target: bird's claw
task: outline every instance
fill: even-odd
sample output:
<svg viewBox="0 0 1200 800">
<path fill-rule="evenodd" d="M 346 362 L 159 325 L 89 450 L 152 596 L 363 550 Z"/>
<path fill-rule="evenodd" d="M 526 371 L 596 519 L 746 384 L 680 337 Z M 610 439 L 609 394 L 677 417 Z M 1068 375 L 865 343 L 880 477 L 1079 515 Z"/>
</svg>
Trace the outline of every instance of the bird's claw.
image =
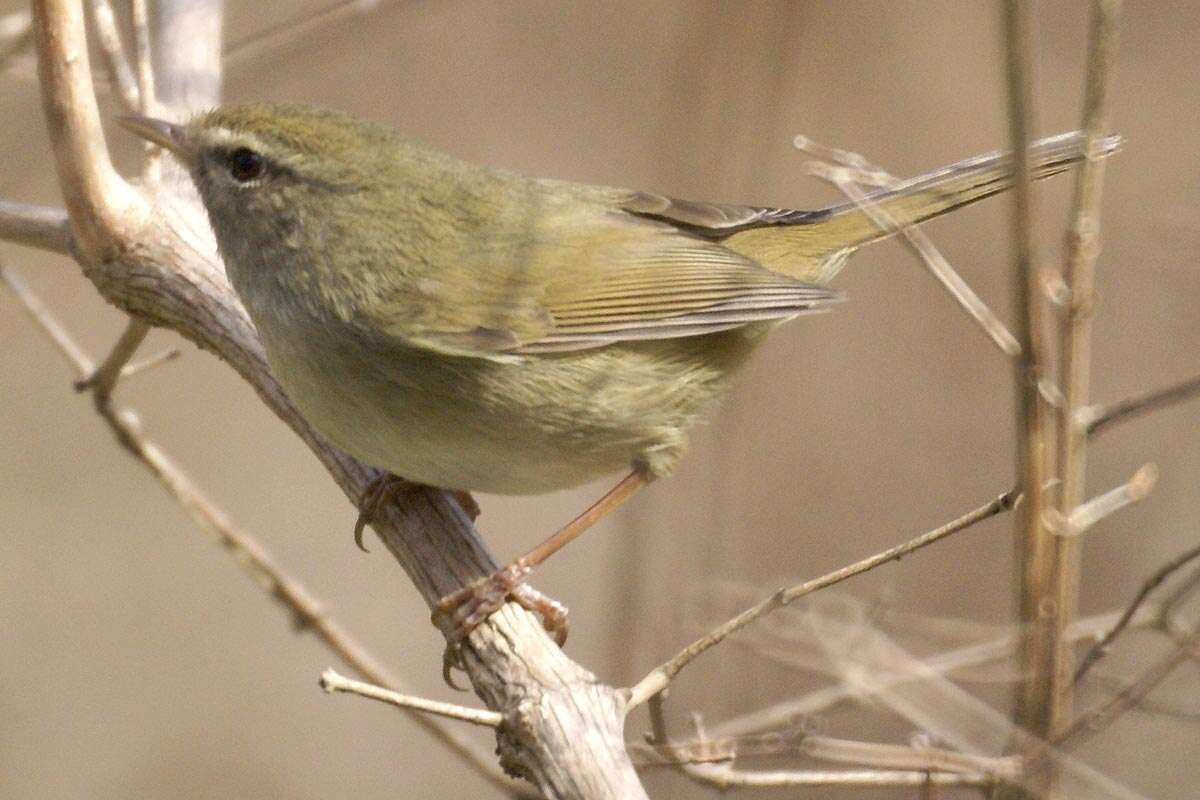
<svg viewBox="0 0 1200 800">
<path fill-rule="evenodd" d="M 402 478 L 391 473 L 382 473 L 372 480 L 364 489 L 359 505 L 360 511 L 354 527 L 354 540 L 359 549 L 365 552 L 370 552 L 363 543 L 363 534 L 367 525 L 379 519 L 385 507 L 397 496 L 423 487 L 425 485 Z M 463 511 L 474 524 L 480 513 L 480 507 L 469 492 L 464 490 L 448 490 Z"/>
<path fill-rule="evenodd" d="M 560 647 L 566 642 L 568 610 L 564 605 L 548 597 L 524 582 L 532 569 L 518 560 L 498 571 L 442 598 L 434 609 L 432 620 L 446 637 L 447 645 L 443 658 L 443 678 L 452 688 L 459 689 L 451 677 L 451 669 L 463 669 L 461 648 L 469 633 L 509 600 L 539 615 L 545 628 Z"/>
</svg>

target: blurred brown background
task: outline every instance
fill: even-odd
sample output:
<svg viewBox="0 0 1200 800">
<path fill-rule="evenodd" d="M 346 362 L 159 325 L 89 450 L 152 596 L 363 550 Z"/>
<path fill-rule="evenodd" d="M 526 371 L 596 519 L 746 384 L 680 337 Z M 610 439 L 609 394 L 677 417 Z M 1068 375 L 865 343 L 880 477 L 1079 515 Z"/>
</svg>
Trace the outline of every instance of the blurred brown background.
<svg viewBox="0 0 1200 800">
<path fill-rule="evenodd" d="M 796 133 L 861 152 L 903 176 L 1004 145 L 1006 134 L 996 4 L 979 2 L 474 2 L 392 2 L 230 60 L 226 98 L 306 101 L 382 120 L 458 156 L 535 174 L 659 190 L 682 197 L 806 207 L 835 197 L 803 173 L 804 158 L 790 147 Z M 287 621 L 115 443 L 70 383 L 71 373 L 6 292 L 0 298 L 0 797 L 494 797 L 403 716 L 374 703 L 322 695 L 315 679 L 333 657 Z M 767 590 L 838 567 L 949 519 L 1009 487 L 1013 467 L 1011 374 L 1001 357 L 901 248 L 888 242 L 859 254 L 839 282 L 853 302 L 789 325 L 770 340 L 680 471 L 538 572 L 536 585 L 572 606 L 571 655 L 613 684 L 633 681 L 713 621 L 687 612 L 697 591 L 717 579 Z M 1200 369 L 1197 119 L 1200 114 L 1200 4 L 1143 0 L 1125 4 L 1111 122 L 1128 142 L 1107 173 L 1093 396 L 1105 401 L 1181 379 Z M 440 641 L 423 606 L 383 548 L 363 556 L 350 540 L 354 512 L 308 453 L 224 365 L 184 343 L 184 357 L 120 388 L 155 438 L 420 693 L 462 701 L 439 680 Z M 1109 489 L 1151 459 L 1163 473 L 1154 495 L 1088 535 L 1082 607 L 1092 613 L 1124 603 L 1147 574 L 1197 539 L 1200 432 L 1195 404 L 1125 426 L 1101 439 L 1090 460 L 1089 488 Z M 993 521 L 841 588 L 887 608 L 1001 624 L 1013 621 L 1010 518 Z M 1200 775 L 1197 722 L 1135 711 L 1079 754 L 1149 798 L 1193 798 Z M 703 710 L 712 721 L 795 694 L 811 682 L 734 645 L 716 651 L 684 675 L 671 707 Z M 0 197 L 58 203 L 36 89 L 26 66 L 0 78 Z M 1080 107 L 1087 5 L 1053 1 L 1041 9 L 1039 133 L 1076 128 Z M 994 200 L 930 225 L 928 230 L 975 289 L 1009 319 L 1007 204 Z M 71 263 L 3 245 L 0 249 L 98 356 L 123 324 Z M 501 559 L 518 553 L 599 493 L 601 485 L 543 498 L 482 497 L 482 528 Z M 232 45 L 328 3 L 230 0 L 225 33 Z M 1070 180 L 1043 185 L 1046 252 L 1058 254 Z M 647 779 L 654 797 L 702 797 L 706 791 L 658 770 Z M 1168 681 L 1155 698 L 1194 706 L 1195 673 Z M 904 737 L 904 726 L 869 727 L 868 717 L 837 732 L 862 738 Z M 859 797 L 857 790 L 762 793 L 762 797 Z M 117 132 L 112 143 L 132 169 L 136 148 Z M 143 353 L 181 344 L 157 331 Z M 1112 664 L 1136 664 L 1136 637 Z M 636 715 L 627 732 L 637 738 L 647 723 Z"/>
</svg>

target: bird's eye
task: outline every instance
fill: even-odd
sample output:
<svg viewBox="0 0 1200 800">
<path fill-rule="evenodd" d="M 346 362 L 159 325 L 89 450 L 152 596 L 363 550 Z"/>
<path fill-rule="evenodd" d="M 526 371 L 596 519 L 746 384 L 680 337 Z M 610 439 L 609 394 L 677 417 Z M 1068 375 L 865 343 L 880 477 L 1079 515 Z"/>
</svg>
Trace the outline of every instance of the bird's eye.
<svg viewBox="0 0 1200 800">
<path fill-rule="evenodd" d="M 240 183 L 248 183 L 262 176 L 266 167 L 266 161 L 260 154 L 243 146 L 229 153 L 228 162 L 230 173 L 234 180 Z"/>
</svg>

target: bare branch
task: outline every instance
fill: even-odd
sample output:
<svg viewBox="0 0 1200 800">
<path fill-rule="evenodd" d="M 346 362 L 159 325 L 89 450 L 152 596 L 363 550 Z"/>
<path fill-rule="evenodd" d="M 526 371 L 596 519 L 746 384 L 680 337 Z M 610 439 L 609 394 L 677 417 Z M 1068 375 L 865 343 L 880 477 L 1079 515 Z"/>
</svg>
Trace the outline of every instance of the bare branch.
<svg viewBox="0 0 1200 800">
<path fill-rule="evenodd" d="M 1075 746 L 1089 739 L 1106 728 L 1155 688 L 1178 666 L 1189 659 L 1200 659 L 1200 628 L 1184 634 L 1169 654 L 1144 671 L 1141 677 L 1105 703 L 1081 716 L 1055 738 L 1054 744 L 1058 746 Z"/>
<path fill-rule="evenodd" d="M 1102 405 L 1085 406 L 1077 411 L 1076 424 L 1084 428 L 1088 436 L 1095 436 L 1114 425 L 1200 396 L 1200 375 L 1158 390 L 1135 396 L 1106 406 Z"/>
<path fill-rule="evenodd" d="M 1185 551 L 1162 566 L 1144 582 L 1132 601 L 1125 609 L 1115 625 L 1093 645 L 1081 660 L 1073 679 L 1077 684 L 1086 675 L 1094 664 L 1110 650 L 1115 640 L 1128 628 L 1136 613 L 1143 605 L 1151 593 L 1178 570 L 1200 557 L 1200 544 Z"/>
<path fill-rule="evenodd" d="M 113 258 L 119 249 L 116 241 L 145 222 L 148 212 L 147 203 L 114 171 L 106 149 L 93 87 L 82 14 L 77 0 L 34 0 L 32 6 L 44 111 L 55 157 L 59 183 L 70 219 L 77 253 L 88 264 Z"/>
<path fill-rule="evenodd" d="M 1051 543 L 1051 566 L 1044 596 L 1046 624 L 1037 631 L 1043 638 L 1049 694 L 1045 728 L 1037 731 L 1051 740 L 1070 723 L 1073 701 L 1073 649 L 1063 635 L 1078 609 L 1081 544 L 1076 536 L 1115 511 L 1144 497 L 1151 490 L 1157 474 L 1152 465 L 1146 465 L 1124 486 L 1084 502 L 1088 432 L 1075 422 L 1080 409 L 1086 407 L 1090 390 L 1091 334 L 1094 299 L 1095 263 L 1099 253 L 1101 192 L 1104 163 L 1099 151 L 1106 132 L 1106 95 L 1116 46 L 1119 0 L 1094 0 L 1092 11 L 1082 129 L 1086 137 L 1086 159 L 1077 174 L 1064 274 L 1067 301 L 1059 320 L 1059 364 L 1064 403 L 1057 417 L 1058 514 L 1066 520 L 1066 535 L 1055 537 Z"/>
<path fill-rule="evenodd" d="M 61 209 L 23 204 L 0 199 L 0 240 L 7 241 L 65 255 L 72 251 L 73 245 L 69 222 L 66 212 Z"/>
<path fill-rule="evenodd" d="M 682 767 L 692 779 L 721 790 L 740 788 L 766 788 L 827 786 L 884 787 L 951 787 L 955 786 L 990 787 L 996 783 L 995 779 L 986 776 L 949 773 L 932 771 L 860 770 L 796 770 L 750 771 L 738 769 L 728 765 L 695 764 Z"/>
<path fill-rule="evenodd" d="M 81 391 L 92 388 L 94 399 L 98 405 L 105 405 L 109 402 L 112 392 L 130 360 L 149 332 L 150 328 L 143 320 L 131 319 L 118 341 L 109 355 L 93 373 L 75 383 L 76 390 Z"/>
<path fill-rule="evenodd" d="M 936 542 L 988 518 L 1012 509 L 1019 499 L 1015 492 L 1008 492 L 957 519 L 902 544 L 817 578 L 789 588 L 781 589 L 768 598 L 743 612 L 694 642 L 668 661 L 653 670 L 637 684 L 629 689 L 628 708 L 633 708 L 645 702 L 665 688 L 675 675 L 701 654 L 748 624 L 811 593 L 833 585 Z"/>
<path fill-rule="evenodd" d="M 118 31 L 114 12 L 109 0 L 89 0 L 88 7 L 107 73 L 115 94 L 125 111 L 131 113 L 139 110 L 139 88 L 136 83 Z"/>
<path fill-rule="evenodd" d="M 159 113 L 156 92 L 154 73 L 152 64 L 147 0 L 131 0 L 131 14 L 134 33 L 135 57 L 140 113 L 147 116 L 155 116 Z M 161 167 L 162 149 L 150 142 L 144 142 L 145 160 L 143 171 L 143 178 L 146 184 L 152 186 L 156 185 L 161 179 Z"/>
<path fill-rule="evenodd" d="M 120 373 L 119 378 L 123 380 L 146 371 L 168 361 L 174 360 L 181 355 L 181 350 L 173 348 L 161 352 L 153 356 L 134 362 L 132 362 L 123 367 Z"/>
<path fill-rule="evenodd" d="M 330 668 L 322 673 L 319 683 L 322 689 L 329 693 L 342 692 L 354 694 L 387 703 L 409 711 L 416 711 L 485 727 L 498 728 L 503 722 L 503 717 L 500 713 L 484 709 L 475 709 L 400 693 L 377 685 L 346 678 Z"/>
<path fill-rule="evenodd" d="M 697 717 L 697 743 L 674 743 L 668 735 L 663 706 L 665 690 L 650 697 L 648 701 L 652 730 L 647 739 L 651 763 L 671 764 L 697 782 L 723 789 L 782 786 L 909 786 L 932 785 L 990 785 L 996 782 L 991 776 L 942 772 L 931 770 L 848 770 L 840 771 L 818 770 L 748 771 L 736 768 L 732 763 L 720 764 L 706 763 L 714 752 L 722 754 L 721 743 L 709 739 Z M 859 756 L 873 761 L 900 760 L 924 764 L 942 759 L 938 754 L 924 760 L 910 749 L 872 743 L 852 742 L 824 737 L 807 737 L 801 734 L 790 736 L 783 734 L 799 752 L 813 751 L 835 759 L 852 751 Z M 726 754 L 738 755 L 738 743 L 728 741 L 724 750 Z M 960 763 L 959 754 L 949 753 L 948 760 Z M 700 763 L 688 758 L 694 751 Z M 1013 766 L 1005 759 L 1005 771 Z M 984 759 L 989 763 L 998 763 L 1002 760 Z"/>
<path fill-rule="evenodd" d="M 1015 365 L 1018 436 L 1018 476 L 1027 500 L 1018 519 L 1018 586 L 1020 617 L 1029 634 L 1022 639 L 1022 672 L 1027 676 L 1018 693 L 1017 723 L 1035 734 L 1045 734 L 1051 721 L 1055 682 L 1050 670 L 1052 654 L 1044 624 L 1046 583 L 1052 566 L 1053 535 L 1044 528 L 1046 501 L 1043 488 L 1052 474 L 1050 463 L 1053 451 L 1050 409 L 1040 388 L 1049 362 L 1043 293 L 1039 290 L 1040 278 L 1034 193 L 1029 145 L 1034 127 L 1033 24 L 1031 3 L 1021 0 L 1006 0 L 1003 14 L 1009 125 L 1015 170 L 1012 228 L 1015 255 L 1011 289 L 1019 318 L 1015 330 L 1022 352 Z"/>
</svg>

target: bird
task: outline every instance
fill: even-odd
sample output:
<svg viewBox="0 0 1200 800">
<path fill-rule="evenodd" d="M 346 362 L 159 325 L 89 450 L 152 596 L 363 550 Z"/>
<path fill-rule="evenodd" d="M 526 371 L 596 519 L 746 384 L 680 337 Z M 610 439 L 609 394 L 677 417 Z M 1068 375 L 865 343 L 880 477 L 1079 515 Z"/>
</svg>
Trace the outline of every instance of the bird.
<svg viewBox="0 0 1200 800">
<path fill-rule="evenodd" d="M 259 333 L 271 371 L 306 420 L 333 443 L 382 473 L 363 495 L 355 536 L 395 495 L 420 484 L 453 490 L 469 510 L 472 492 L 533 496 L 624 471 L 626 476 L 585 512 L 497 573 L 442 599 L 433 614 L 452 647 L 510 598 L 538 612 L 561 645 L 565 635 L 565 608 L 527 586 L 528 571 L 650 482 L 671 475 L 687 447 L 687 430 L 708 415 L 766 334 L 795 317 L 829 309 L 844 298 L 829 285 L 856 249 L 889 236 L 858 203 L 806 210 L 683 200 L 651 192 L 532 177 L 465 162 L 381 126 L 342 113 L 303 105 L 252 103 L 221 106 L 180 123 L 133 114 L 120 120 L 129 130 L 171 152 L 190 173 L 206 210 L 230 281 Z M 959 162 L 875 192 L 867 199 L 902 226 L 917 224 L 1005 190 L 1013 183 L 1012 156 L 999 151 Z M 1086 158 L 1085 137 L 1074 133 L 1038 141 L 1029 147 L 1033 176 L 1043 179 Z M 1116 150 L 1119 138 L 1104 139 L 1101 156 Z"/>
</svg>

